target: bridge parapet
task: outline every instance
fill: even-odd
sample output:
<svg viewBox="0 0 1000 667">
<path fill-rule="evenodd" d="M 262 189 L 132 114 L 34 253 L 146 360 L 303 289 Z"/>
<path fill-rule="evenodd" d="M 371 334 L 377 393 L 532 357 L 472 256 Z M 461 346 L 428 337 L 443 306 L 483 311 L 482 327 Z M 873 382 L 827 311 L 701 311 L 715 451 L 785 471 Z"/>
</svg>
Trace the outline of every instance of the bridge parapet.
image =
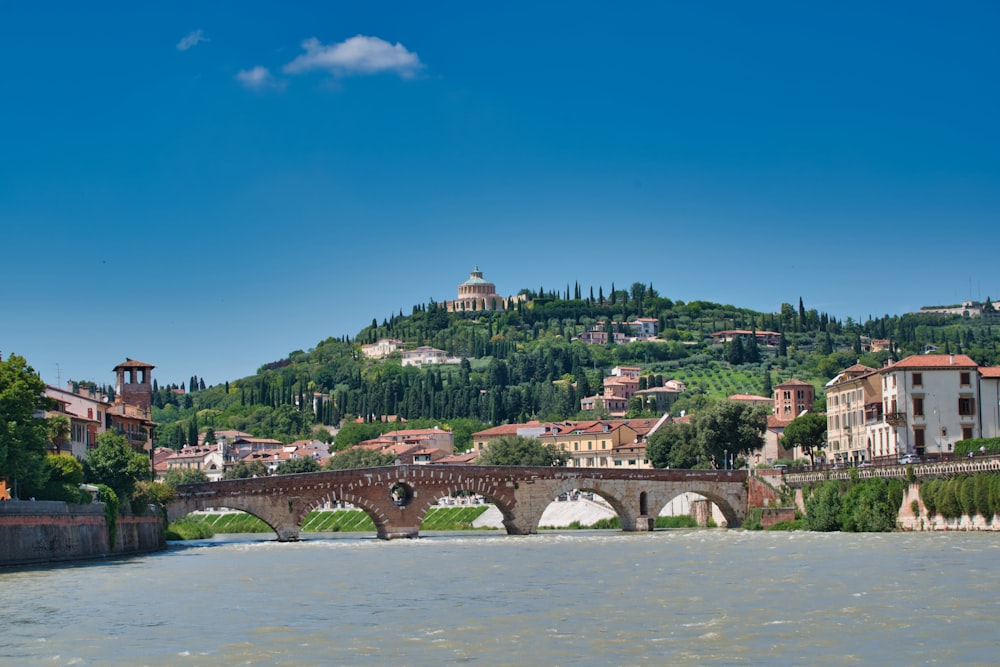
<svg viewBox="0 0 1000 667">
<path fill-rule="evenodd" d="M 829 480 L 849 480 L 854 472 L 859 480 L 875 478 L 896 478 L 907 479 L 909 468 L 917 479 L 928 479 L 944 477 L 965 476 L 980 473 L 1000 473 L 1000 458 L 972 458 L 938 463 L 920 463 L 901 465 L 880 466 L 867 468 L 850 468 L 792 473 L 786 473 L 783 477 L 784 484 L 792 488 L 800 488 L 806 485 Z"/>
</svg>

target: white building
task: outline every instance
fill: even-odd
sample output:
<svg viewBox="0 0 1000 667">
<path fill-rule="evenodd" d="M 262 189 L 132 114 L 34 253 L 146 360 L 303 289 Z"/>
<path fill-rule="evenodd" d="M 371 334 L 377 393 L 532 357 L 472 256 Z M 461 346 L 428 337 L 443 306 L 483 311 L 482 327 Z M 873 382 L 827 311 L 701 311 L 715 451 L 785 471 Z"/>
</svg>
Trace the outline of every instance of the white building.
<svg viewBox="0 0 1000 667">
<path fill-rule="evenodd" d="M 383 338 L 375 343 L 362 345 L 361 349 L 364 356 L 371 359 L 382 359 L 389 356 L 396 351 L 401 350 L 404 344 L 402 340 Z"/>
<path fill-rule="evenodd" d="M 457 358 L 449 358 L 447 352 L 428 346 L 421 346 L 411 350 L 403 352 L 402 357 L 402 366 L 413 366 L 420 367 L 426 365 L 450 363 L 458 363 L 461 361 Z"/>
<path fill-rule="evenodd" d="M 881 369 L 883 414 L 885 422 L 894 429 L 898 453 L 914 453 L 920 456 L 952 453 L 956 441 L 982 437 L 979 409 L 982 403 L 979 367 L 968 355 L 948 355 L 915 355 Z"/>
</svg>

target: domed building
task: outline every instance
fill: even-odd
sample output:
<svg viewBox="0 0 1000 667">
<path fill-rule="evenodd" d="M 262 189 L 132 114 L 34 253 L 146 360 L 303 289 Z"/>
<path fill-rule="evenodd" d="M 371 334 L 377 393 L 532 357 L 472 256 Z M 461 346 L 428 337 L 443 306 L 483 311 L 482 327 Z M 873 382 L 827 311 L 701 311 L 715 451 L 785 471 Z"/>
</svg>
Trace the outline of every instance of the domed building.
<svg viewBox="0 0 1000 667">
<path fill-rule="evenodd" d="M 523 300 L 523 296 L 513 297 L 503 297 L 497 294 L 495 284 L 483 278 L 483 274 L 476 265 L 469 278 L 458 286 L 458 296 L 456 300 L 444 302 L 449 312 L 464 311 L 476 311 L 507 310 L 519 301 Z"/>
</svg>

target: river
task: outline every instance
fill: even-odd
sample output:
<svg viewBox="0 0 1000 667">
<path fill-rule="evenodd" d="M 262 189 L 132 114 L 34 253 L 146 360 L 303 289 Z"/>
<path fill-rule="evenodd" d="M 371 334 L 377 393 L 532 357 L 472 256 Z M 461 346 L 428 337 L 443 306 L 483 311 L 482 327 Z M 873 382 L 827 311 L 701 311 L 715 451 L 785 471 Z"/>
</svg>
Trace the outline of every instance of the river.
<svg viewBox="0 0 1000 667">
<path fill-rule="evenodd" d="M 1000 587 L 1000 542 L 995 534 L 955 533 L 828 534 L 700 530 L 676 530 L 642 534 L 607 531 L 562 531 L 513 538 L 493 532 L 446 533 L 389 542 L 347 534 L 313 535 L 298 543 L 278 543 L 265 536 L 239 535 L 171 546 L 166 552 L 128 559 L 0 571 L 0 666 L 23 666 L 448 665 L 452 664 L 507 665 L 985 665 L 1000 662 L 997 622 Z"/>
</svg>

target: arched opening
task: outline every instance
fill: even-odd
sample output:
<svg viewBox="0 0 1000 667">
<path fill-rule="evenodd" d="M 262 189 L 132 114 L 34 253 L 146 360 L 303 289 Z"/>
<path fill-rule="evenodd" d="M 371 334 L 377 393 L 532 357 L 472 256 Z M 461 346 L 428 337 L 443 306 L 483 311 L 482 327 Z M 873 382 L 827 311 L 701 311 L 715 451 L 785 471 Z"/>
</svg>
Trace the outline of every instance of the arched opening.
<svg viewBox="0 0 1000 667">
<path fill-rule="evenodd" d="M 680 493 L 669 500 L 658 512 L 654 524 L 656 528 L 718 527 L 729 527 L 735 517 L 731 508 L 722 499 L 691 491 Z"/>
<path fill-rule="evenodd" d="M 639 513 L 642 517 L 648 515 L 648 502 L 647 493 L 644 491 L 640 493 L 639 505 L 640 503 L 640 509 Z"/>
<path fill-rule="evenodd" d="M 538 522 L 538 530 L 608 529 L 621 530 L 621 517 L 624 512 L 615 498 L 605 495 L 602 491 L 587 484 L 579 484 L 582 480 L 576 480 L 577 486 L 567 483 L 544 509 Z"/>
<path fill-rule="evenodd" d="M 455 487 L 436 494 L 438 496 L 424 509 L 420 523 L 420 532 L 474 530 L 504 530 L 504 520 L 510 518 L 511 514 L 503 502 L 492 494 L 463 487 Z"/>
<path fill-rule="evenodd" d="M 335 536 L 366 538 L 373 537 L 377 532 L 372 509 L 339 500 L 331 494 L 314 504 L 306 513 L 300 524 L 300 539 L 328 539 Z"/>
<path fill-rule="evenodd" d="M 168 524 L 166 536 L 168 541 L 186 541 L 218 538 L 227 540 L 240 539 L 251 541 L 257 539 L 270 541 L 278 535 L 278 530 L 261 517 L 243 508 L 219 507 L 206 507 L 193 510 L 183 515 L 172 517 Z"/>
</svg>

